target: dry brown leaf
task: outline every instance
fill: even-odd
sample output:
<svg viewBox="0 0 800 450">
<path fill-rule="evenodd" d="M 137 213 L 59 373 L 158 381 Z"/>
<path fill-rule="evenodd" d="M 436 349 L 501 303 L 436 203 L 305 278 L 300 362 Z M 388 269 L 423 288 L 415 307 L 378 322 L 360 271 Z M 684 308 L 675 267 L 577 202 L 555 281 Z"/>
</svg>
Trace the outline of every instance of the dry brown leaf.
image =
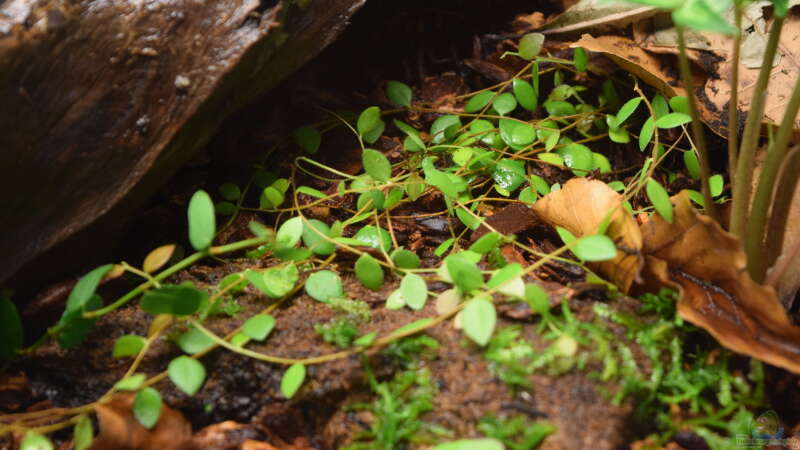
<svg viewBox="0 0 800 450">
<path fill-rule="evenodd" d="M 641 266 L 640 250 L 642 246 L 642 237 L 638 224 L 631 214 L 622 207 L 623 197 L 600 181 L 577 177 L 568 181 L 561 189 L 551 193 L 534 203 L 533 209 L 541 219 L 554 226 L 560 226 L 579 236 L 596 233 L 600 225 L 612 214 L 611 221 L 606 233 L 615 243 L 618 250 L 617 257 L 612 260 L 591 264 L 599 273 L 614 282 L 623 292 L 627 292 L 636 278 Z"/>
<path fill-rule="evenodd" d="M 565 33 L 582 30 L 595 30 L 601 28 L 623 28 L 631 23 L 655 15 L 660 11 L 656 8 L 638 5 L 626 2 L 603 0 L 581 0 L 547 23 L 542 29 L 542 33 L 549 34 Z"/>
<path fill-rule="evenodd" d="M 132 409 L 135 396 L 131 394 L 117 394 L 109 402 L 98 405 L 96 411 L 100 427 L 100 432 L 91 445 L 90 450 L 145 450 L 149 449 L 170 450 L 180 450 L 189 448 L 191 437 L 191 427 L 181 413 L 163 404 L 158 423 L 150 430 L 143 427 L 133 415 Z"/>
<path fill-rule="evenodd" d="M 670 280 L 679 286 L 682 292 L 678 304 L 678 313 L 685 319 L 707 330 L 725 347 L 800 374 L 800 328 L 792 325 L 772 288 L 754 283 L 746 272 L 746 258 L 739 241 L 710 218 L 699 214 L 691 205 L 687 192 L 675 196 L 674 222 L 670 224 L 657 215 L 642 225 L 643 247 L 642 252 L 648 256 L 648 265 L 653 257 L 665 262 L 660 268 L 648 267 L 648 271 L 657 273 L 663 282 Z"/>
<path fill-rule="evenodd" d="M 670 97 L 677 95 L 685 95 L 684 89 L 673 85 L 675 79 L 669 74 L 676 71 L 676 67 L 669 67 L 658 57 L 642 49 L 639 44 L 632 40 L 624 37 L 611 35 L 595 37 L 585 33 L 578 41 L 570 45 L 570 47 L 582 47 L 587 50 L 606 54 L 622 68 L 635 75 L 644 82 Z"/>
</svg>

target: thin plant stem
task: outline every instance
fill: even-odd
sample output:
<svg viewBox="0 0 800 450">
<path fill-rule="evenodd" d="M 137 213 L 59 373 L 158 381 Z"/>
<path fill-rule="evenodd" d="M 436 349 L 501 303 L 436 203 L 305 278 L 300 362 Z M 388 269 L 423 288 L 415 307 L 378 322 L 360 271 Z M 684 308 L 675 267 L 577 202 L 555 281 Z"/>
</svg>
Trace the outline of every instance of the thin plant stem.
<svg viewBox="0 0 800 450">
<path fill-rule="evenodd" d="M 715 204 L 711 195 L 709 183 L 710 173 L 709 161 L 705 137 L 702 123 L 700 119 L 697 107 L 697 102 L 694 91 L 694 84 L 686 50 L 684 30 L 683 26 L 677 26 L 679 50 L 678 56 L 681 76 L 687 95 L 690 110 L 692 130 L 692 137 L 694 145 L 697 150 L 700 169 L 701 182 L 706 214 L 719 223 L 719 219 L 716 210 Z"/>
<path fill-rule="evenodd" d="M 770 147 L 760 175 L 747 226 L 745 243 L 748 256 L 748 268 L 751 278 L 757 282 L 762 282 L 766 273 L 767 265 L 766 249 L 770 247 L 771 235 L 764 236 L 767 227 L 769 208 L 773 201 L 777 201 L 778 197 L 785 196 L 785 192 L 781 191 L 779 196 L 775 191 L 775 185 L 780 167 L 785 161 L 788 146 L 793 133 L 794 121 L 800 107 L 800 77 L 798 77 L 790 100 L 785 110 L 784 115 L 776 136 Z"/>
<path fill-rule="evenodd" d="M 738 131 L 739 127 L 738 94 L 740 54 L 740 49 L 742 38 L 741 26 L 742 18 L 742 6 L 739 1 L 734 1 L 734 17 L 736 32 L 733 45 L 732 63 L 731 86 L 732 86 L 729 103 L 728 132 L 728 151 L 729 173 L 730 182 L 734 184 L 738 152 Z"/>
<path fill-rule="evenodd" d="M 766 96 L 766 91 L 783 23 L 783 18 L 775 17 L 770 33 L 761 68 L 755 86 L 740 146 L 735 177 L 736 182 L 733 186 L 733 193 L 730 232 L 742 239 L 745 235 L 752 190 L 753 169 L 755 153 L 758 143 Z M 752 256 L 747 254 L 748 262 Z"/>
<path fill-rule="evenodd" d="M 794 198 L 797 185 L 800 178 L 800 146 L 794 146 L 785 160 L 779 182 L 778 186 L 782 186 L 782 195 L 776 195 L 773 202 L 767 234 L 769 238 L 767 249 L 766 266 L 771 266 L 780 255 L 784 241 L 789 213 Z"/>
</svg>

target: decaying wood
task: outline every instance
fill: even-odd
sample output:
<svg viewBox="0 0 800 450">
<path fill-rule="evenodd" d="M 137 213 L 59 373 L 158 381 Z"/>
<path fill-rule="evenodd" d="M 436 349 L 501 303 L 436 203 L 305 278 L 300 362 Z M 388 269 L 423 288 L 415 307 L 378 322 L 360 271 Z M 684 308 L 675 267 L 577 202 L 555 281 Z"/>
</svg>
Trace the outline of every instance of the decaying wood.
<svg viewBox="0 0 800 450">
<path fill-rule="evenodd" d="M 365 0 L 285 0 L 276 2 L 251 0 L 0 0 L 0 193 L 0 249 L 0 282 L 9 278 L 25 264 L 104 215 L 107 223 L 115 222 L 154 191 L 165 178 L 208 141 L 223 119 L 293 71 L 330 43 Z"/>
</svg>

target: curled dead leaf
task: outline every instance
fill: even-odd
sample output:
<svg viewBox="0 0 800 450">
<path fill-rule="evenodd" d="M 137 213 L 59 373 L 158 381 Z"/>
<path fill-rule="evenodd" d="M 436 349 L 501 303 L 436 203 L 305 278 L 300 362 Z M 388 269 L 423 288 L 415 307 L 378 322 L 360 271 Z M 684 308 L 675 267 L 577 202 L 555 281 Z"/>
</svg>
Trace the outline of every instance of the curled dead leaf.
<svg viewBox="0 0 800 450">
<path fill-rule="evenodd" d="M 605 234 L 614 241 L 618 249 L 617 256 L 612 260 L 590 264 L 594 269 L 612 281 L 624 292 L 628 292 L 641 267 L 642 236 L 637 222 L 629 212 L 622 207 L 623 197 L 601 181 L 582 178 L 572 178 L 561 189 L 547 195 L 535 203 L 532 208 L 541 219 L 553 226 L 560 226 L 579 236 L 596 233 L 601 225 L 610 218 L 610 222 Z"/>
<path fill-rule="evenodd" d="M 680 288 L 681 294 L 678 304 L 678 313 L 686 320 L 705 329 L 727 348 L 800 374 L 800 327 L 793 326 L 772 288 L 752 282 L 746 270 L 746 258 L 739 240 L 721 228 L 719 224 L 708 217 L 699 214 L 691 205 L 686 191 L 675 197 L 674 221 L 671 225 L 657 215 L 641 226 L 644 245 L 642 252 L 647 255 L 648 266 L 646 271 L 654 274 L 664 283 L 669 283 Z"/>
<path fill-rule="evenodd" d="M 100 428 L 100 432 L 91 445 L 90 450 L 118 450 L 122 449 L 133 450 L 159 449 L 164 450 L 177 450 L 188 449 L 191 441 L 191 427 L 182 414 L 164 404 L 156 426 L 149 430 L 143 427 L 134 416 L 132 411 L 135 395 L 131 394 L 117 394 L 108 402 L 100 404 L 95 408 Z"/>
</svg>

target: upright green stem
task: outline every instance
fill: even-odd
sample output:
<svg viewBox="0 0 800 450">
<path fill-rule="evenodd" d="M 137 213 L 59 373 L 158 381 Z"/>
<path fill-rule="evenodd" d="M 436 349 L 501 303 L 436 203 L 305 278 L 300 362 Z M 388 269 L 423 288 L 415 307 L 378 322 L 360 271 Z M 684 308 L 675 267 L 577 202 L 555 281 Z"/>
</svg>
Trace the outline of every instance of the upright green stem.
<svg viewBox="0 0 800 450">
<path fill-rule="evenodd" d="M 757 189 L 755 194 L 747 227 L 745 243 L 748 256 L 748 269 L 753 280 L 757 282 L 763 282 L 767 267 L 767 260 L 766 249 L 771 248 L 771 243 L 766 241 L 779 238 L 777 235 L 765 235 L 768 219 L 768 213 L 772 202 L 792 194 L 781 191 L 780 195 L 774 195 L 775 184 L 780 167 L 784 165 L 788 146 L 793 132 L 794 122 L 800 107 L 800 77 L 798 77 L 790 100 L 785 110 L 784 115 L 776 136 L 770 147 L 760 175 Z M 777 248 L 781 247 L 781 242 L 777 242 Z M 784 239 L 780 234 L 780 240 Z"/>
<path fill-rule="evenodd" d="M 740 49 L 742 37 L 741 29 L 742 15 L 742 6 L 739 1 L 734 1 L 734 17 L 736 32 L 734 39 L 732 59 L 731 90 L 729 105 L 728 130 L 728 148 L 729 176 L 731 184 L 734 183 L 738 153 L 738 125 L 739 121 L 738 104 L 739 67 L 740 59 Z"/>
<path fill-rule="evenodd" d="M 698 153 L 699 159 L 701 182 L 706 214 L 719 223 L 714 202 L 710 192 L 709 181 L 710 175 L 709 162 L 703 126 L 700 120 L 694 89 L 694 85 L 688 59 L 686 52 L 686 48 L 684 30 L 683 26 L 677 26 L 679 50 L 679 63 L 682 81 L 686 90 L 692 122 L 692 134 L 693 142 Z"/>
<path fill-rule="evenodd" d="M 779 42 L 783 21 L 783 17 L 776 17 L 773 22 L 761 67 L 753 93 L 740 148 L 735 178 L 736 182 L 733 186 L 733 197 L 730 229 L 733 234 L 741 238 L 745 237 L 746 226 L 752 190 L 752 182 L 755 152 L 757 148 L 766 97 L 766 91 L 776 50 Z M 748 254 L 748 262 L 752 255 Z"/>
<path fill-rule="evenodd" d="M 772 207 L 772 211 L 770 215 L 770 220 L 767 232 L 768 240 L 766 262 L 767 267 L 771 266 L 780 254 L 783 244 L 790 210 L 800 176 L 800 146 L 794 146 L 787 157 L 783 168 L 780 177 L 779 185 L 782 189 L 781 195 L 776 195 Z"/>
</svg>

